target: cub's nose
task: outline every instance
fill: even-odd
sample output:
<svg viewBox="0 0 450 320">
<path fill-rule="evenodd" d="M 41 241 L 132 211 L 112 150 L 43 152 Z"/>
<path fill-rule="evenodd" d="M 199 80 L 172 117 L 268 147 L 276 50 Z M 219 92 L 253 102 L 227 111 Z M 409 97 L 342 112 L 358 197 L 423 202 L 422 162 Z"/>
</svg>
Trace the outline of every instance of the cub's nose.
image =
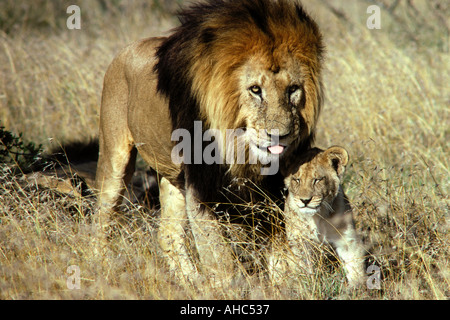
<svg viewBox="0 0 450 320">
<path fill-rule="evenodd" d="M 312 198 L 307 199 L 303 198 L 301 199 L 300 199 L 303 203 L 306 207 L 310 202 L 311 202 Z"/>
</svg>

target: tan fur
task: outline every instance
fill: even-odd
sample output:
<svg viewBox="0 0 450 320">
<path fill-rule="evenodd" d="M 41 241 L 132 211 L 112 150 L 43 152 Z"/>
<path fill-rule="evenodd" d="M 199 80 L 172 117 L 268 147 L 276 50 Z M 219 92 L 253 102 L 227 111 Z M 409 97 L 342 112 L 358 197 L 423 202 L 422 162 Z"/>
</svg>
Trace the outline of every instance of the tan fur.
<svg viewBox="0 0 450 320">
<path fill-rule="evenodd" d="M 105 76 L 100 117 L 100 149 L 96 180 L 96 187 L 101 191 L 99 204 L 109 209 L 121 204 L 124 185 L 123 181 L 128 182 L 134 170 L 135 153 L 131 150 L 136 147 L 146 162 L 162 176 L 176 184 L 176 179 L 180 171 L 180 167 L 172 162 L 170 157 L 173 144 L 170 139 L 171 127 L 172 127 L 166 100 L 156 92 L 156 76 L 151 72 L 155 62 L 155 49 L 161 44 L 162 38 L 151 38 L 134 43 L 123 50 L 112 62 Z"/>
<path fill-rule="evenodd" d="M 315 148 L 310 152 L 309 157 L 297 170 L 286 178 L 285 182 L 289 192 L 286 202 L 285 214 L 286 222 L 286 235 L 292 251 L 300 257 L 306 255 L 300 251 L 302 241 L 306 239 L 330 243 L 335 249 L 345 268 L 350 286 L 361 284 L 364 278 L 364 268 L 363 247 L 356 233 L 354 226 L 351 207 L 340 185 L 341 179 L 348 161 L 348 154 L 346 150 L 340 147 L 332 147 L 324 151 Z"/>
</svg>

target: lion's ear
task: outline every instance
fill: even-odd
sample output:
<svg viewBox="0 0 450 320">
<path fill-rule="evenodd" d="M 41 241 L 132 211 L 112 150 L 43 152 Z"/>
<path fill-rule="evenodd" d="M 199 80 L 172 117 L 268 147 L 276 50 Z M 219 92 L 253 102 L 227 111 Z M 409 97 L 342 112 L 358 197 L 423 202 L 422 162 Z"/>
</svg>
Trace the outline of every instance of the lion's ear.
<svg viewBox="0 0 450 320">
<path fill-rule="evenodd" d="M 340 177 L 343 174 L 347 165 L 349 160 L 349 156 L 347 151 L 343 148 L 338 146 L 334 146 L 329 148 L 324 152 L 324 157 L 326 157 L 328 161 Z"/>
</svg>

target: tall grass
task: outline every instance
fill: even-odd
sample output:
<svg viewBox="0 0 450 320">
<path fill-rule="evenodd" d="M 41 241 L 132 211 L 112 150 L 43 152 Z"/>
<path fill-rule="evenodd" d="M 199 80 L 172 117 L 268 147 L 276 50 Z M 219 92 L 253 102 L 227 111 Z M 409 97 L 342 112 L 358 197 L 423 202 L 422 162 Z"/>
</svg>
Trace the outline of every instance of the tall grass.
<svg viewBox="0 0 450 320">
<path fill-rule="evenodd" d="M 450 295 L 449 212 L 449 77 L 448 26 L 439 17 L 450 15 L 446 1 L 414 1 L 412 6 L 403 1 L 393 10 L 382 9 L 382 30 L 366 29 L 368 1 L 304 1 L 305 6 L 317 19 L 323 31 L 327 48 L 324 78 L 327 97 L 318 128 L 317 145 L 325 147 L 335 144 L 347 147 L 352 159 L 343 184 L 354 208 L 356 225 L 365 240 L 369 263 L 377 265 L 382 273 L 381 289 L 346 292 L 342 268 L 327 260 L 319 261 L 315 274 L 287 277 L 275 284 L 258 276 L 245 277 L 232 287 L 184 287 L 178 284 L 164 265 L 155 237 L 159 213 L 136 204 L 125 209 L 123 226 L 117 230 L 105 252 L 97 255 L 92 243 L 93 232 L 89 217 L 94 207 L 93 200 L 74 193 L 69 195 L 40 187 L 33 181 L 14 173 L 9 165 L 0 165 L 0 299 L 42 298 L 83 299 L 136 298 L 175 299 L 190 298 L 312 298 L 448 299 Z M 41 1 L 6 1 L 0 11 L 0 125 L 48 149 L 59 143 L 96 137 L 103 75 L 116 52 L 131 41 L 148 36 L 164 34 L 177 22 L 166 12 L 176 10 L 176 3 L 168 1 L 78 1 L 82 12 L 82 30 L 68 30 L 65 26 L 65 2 Z M 80 268 L 81 290 L 69 290 L 67 268 L 73 264 Z M 389 7 L 392 1 L 382 1 Z"/>
</svg>

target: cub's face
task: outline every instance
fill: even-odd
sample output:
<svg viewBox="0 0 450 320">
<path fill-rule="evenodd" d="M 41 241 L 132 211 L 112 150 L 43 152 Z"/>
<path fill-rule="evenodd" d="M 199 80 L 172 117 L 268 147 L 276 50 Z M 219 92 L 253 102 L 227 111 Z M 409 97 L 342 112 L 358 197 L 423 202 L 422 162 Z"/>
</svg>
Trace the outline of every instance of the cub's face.
<svg viewBox="0 0 450 320">
<path fill-rule="evenodd" d="M 287 201 L 290 208 L 300 214 L 311 216 L 319 212 L 323 205 L 331 211 L 332 204 L 338 193 L 342 175 L 348 162 L 348 154 L 346 150 L 340 147 L 332 147 L 324 151 L 320 151 L 309 160 L 300 165 L 297 171 L 289 175 L 285 180 L 285 184 L 289 191 Z"/>
</svg>

